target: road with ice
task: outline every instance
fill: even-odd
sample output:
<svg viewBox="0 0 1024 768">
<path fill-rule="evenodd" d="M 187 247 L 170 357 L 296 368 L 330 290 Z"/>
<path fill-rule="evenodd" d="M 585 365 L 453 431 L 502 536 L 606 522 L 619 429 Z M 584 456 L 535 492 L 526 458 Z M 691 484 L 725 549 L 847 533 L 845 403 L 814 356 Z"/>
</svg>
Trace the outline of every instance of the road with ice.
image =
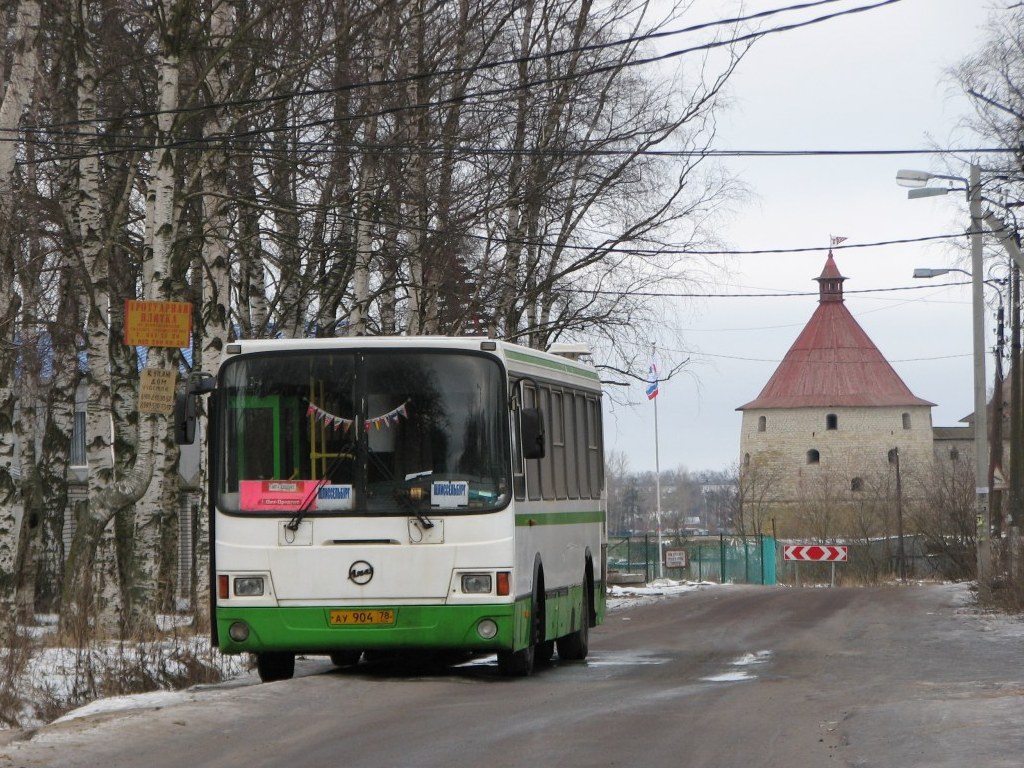
<svg viewBox="0 0 1024 768">
<path fill-rule="evenodd" d="M 0 748 L 0 766 L 206 766 L 258 768 L 266 766 L 466 766 L 669 766 L 685 768 L 866 766 L 914 768 L 1021 766 L 1024 748 L 1024 673 L 1021 669 L 1024 626 L 1016 620 L 982 614 L 971 607 L 963 585 L 930 585 L 859 589 L 798 589 L 730 586 L 701 588 L 679 595 L 618 600 L 605 625 L 591 632 L 591 657 L 584 663 L 553 663 L 525 680 L 500 679 L 493 658 L 455 666 L 408 667 L 378 661 L 340 672 L 319 658 L 299 663 L 300 676 L 291 681 L 193 690 L 134 710 L 91 709 L 92 714 L 44 727 L 30 739 Z"/>
</svg>

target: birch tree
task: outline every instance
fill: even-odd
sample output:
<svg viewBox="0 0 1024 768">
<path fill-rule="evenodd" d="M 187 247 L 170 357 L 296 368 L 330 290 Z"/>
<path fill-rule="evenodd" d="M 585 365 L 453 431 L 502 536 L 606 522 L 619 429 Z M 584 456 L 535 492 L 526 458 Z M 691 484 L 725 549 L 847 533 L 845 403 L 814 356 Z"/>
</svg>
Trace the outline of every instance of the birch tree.
<svg viewBox="0 0 1024 768">
<path fill-rule="evenodd" d="M 142 290 L 144 298 L 151 301 L 170 301 L 180 298 L 181 285 L 172 273 L 172 259 L 176 241 L 178 214 L 177 188 L 181 178 L 175 146 L 181 60 L 179 47 L 190 31 L 190 19 L 186 14 L 187 4 L 176 0 L 163 0 L 156 7 L 159 44 L 156 91 L 156 127 L 151 176 L 148 187 L 146 232 L 147 236 L 142 255 Z M 177 453 L 169 420 L 164 413 L 140 413 L 135 463 L 148 466 L 149 480 L 136 504 L 125 569 L 129 571 L 123 587 L 126 613 L 133 628 L 149 630 L 155 618 L 163 521 L 175 519 Z M 149 348 L 147 368 L 177 371 L 177 350 Z"/>
<path fill-rule="evenodd" d="M 149 630 L 162 583 L 174 570 L 157 555 L 173 543 L 178 497 L 177 457 L 165 416 L 138 413 L 140 354 L 122 343 L 125 299 L 190 300 L 195 304 L 193 367 L 215 373 L 232 337 L 489 331 L 540 348 L 562 339 L 597 339 L 628 368 L 630 345 L 658 310 L 632 294 L 686 279 L 690 263 L 671 252 L 682 241 L 698 238 L 731 184 L 706 168 L 700 155 L 713 136 L 713 112 L 741 51 L 723 59 L 719 70 L 668 81 L 641 64 L 645 35 L 658 29 L 644 4 L 582 0 L 460 0 L 456 2 L 325 0 L 283 5 L 266 0 L 130 3 L 118 15 L 96 2 L 58 3 L 52 52 L 37 56 L 38 0 L 21 0 L 4 82 L 0 129 L 13 130 L 38 111 L 37 145 L 0 142 L 0 213 L 10 213 L 20 193 L 32 189 L 53 242 L 17 230 L 18 216 L 0 215 L 0 585 L 10 588 L 14 565 L 13 505 L 18 489 L 32 490 L 31 507 L 47 511 L 21 561 L 26 575 L 65 561 L 60 603 L 62 628 L 85 627 L 98 609 L 108 624 Z M 79 351 L 84 360 L 86 495 L 67 554 L 55 549 L 62 484 L 46 479 L 65 475 Z M 23 393 L 11 388 L 16 338 L 30 302 L 39 306 L 41 338 L 51 338 L 65 378 L 25 377 Z M 19 400 L 35 431 L 14 456 L 14 409 Z M 114 563 L 121 592 L 100 597 L 90 579 Z M 178 369 L 177 352 L 149 349 L 144 365 Z M 665 146 L 685 150 L 688 158 L 667 160 L 650 153 Z M 31 85 L 42 61 L 47 86 L 32 97 Z M 44 282 L 28 266 L 45 262 L 55 278 Z M 21 177 L 14 152 L 32 160 Z"/>
<path fill-rule="evenodd" d="M 16 266 L 17 236 L 12 226 L 15 216 L 15 174 L 18 143 L 13 140 L 0 141 L 0 611 L 9 616 L 15 583 L 17 532 L 15 513 L 17 486 L 14 475 L 15 449 L 14 445 L 16 392 L 14 371 L 17 360 L 17 322 L 23 302 L 16 289 L 17 281 Z M 0 130 L 6 138 L 16 137 L 32 97 L 32 89 L 37 69 L 37 50 L 39 42 L 40 4 L 37 0 L 22 0 L 17 7 L 14 27 L 9 34 L 16 44 L 11 52 L 11 65 L 4 78 L 2 99 L 0 103 Z"/>
</svg>

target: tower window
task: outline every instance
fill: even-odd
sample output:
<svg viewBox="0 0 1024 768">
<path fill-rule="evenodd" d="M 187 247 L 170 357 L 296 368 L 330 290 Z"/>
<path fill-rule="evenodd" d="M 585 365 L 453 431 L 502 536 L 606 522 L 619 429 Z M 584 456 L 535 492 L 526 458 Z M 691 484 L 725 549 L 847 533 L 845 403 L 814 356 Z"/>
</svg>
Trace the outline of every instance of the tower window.
<svg viewBox="0 0 1024 768">
<path fill-rule="evenodd" d="M 744 466 L 748 466 L 750 465 L 751 457 L 749 453 L 745 453 L 744 455 L 743 462 Z"/>
<path fill-rule="evenodd" d="M 902 425 L 904 430 L 907 430 L 911 429 L 911 418 L 910 414 L 906 412 L 902 414 Z"/>
<path fill-rule="evenodd" d="M 898 449 L 895 448 L 888 451 L 888 462 L 891 464 L 896 464 L 898 461 Z"/>
<path fill-rule="evenodd" d="M 806 456 L 807 464 L 816 464 L 820 463 L 820 454 L 818 450 L 814 449 L 807 450 Z"/>
<path fill-rule="evenodd" d="M 838 416 L 835 414 L 826 414 L 826 430 L 837 430 L 838 426 Z"/>
<path fill-rule="evenodd" d="M 758 419 L 758 432 L 766 432 L 766 416 L 761 415 Z"/>
<path fill-rule="evenodd" d="M 858 492 L 863 490 L 863 479 L 860 477 L 854 477 L 851 481 L 851 491 Z"/>
<path fill-rule="evenodd" d="M 949 450 L 949 456 L 950 460 L 956 462 L 959 458 L 959 453 L 958 449 L 954 447 Z"/>
</svg>

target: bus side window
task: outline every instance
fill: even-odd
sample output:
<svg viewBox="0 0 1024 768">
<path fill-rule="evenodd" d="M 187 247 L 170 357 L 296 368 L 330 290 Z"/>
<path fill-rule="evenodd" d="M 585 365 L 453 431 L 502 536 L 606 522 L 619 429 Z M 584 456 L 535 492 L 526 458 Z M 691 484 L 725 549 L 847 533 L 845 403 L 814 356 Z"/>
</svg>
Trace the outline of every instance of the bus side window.
<svg viewBox="0 0 1024 768">
<path fill-rule="evenodd" d="M 540 389 L 540 406 L 543 418 L 546 443 L 545 457 L 540 461 L 540 489 L 541 497 L 546 500 L 555 500 L 554 477 L 554 452 L 552 442 L 553 437 L 551 400 L 552 394 L 550 387 L 545 386 Z"/>
<path fill-rule="evenodd" d="M 602 460 L 602 428 L 600 408 L 600 401 L 587 397 L 587 448 L 591 490 L 591 498 L 597 499 L 601 498 L 604 482 Z"/>
<path fill-rule="evenodd" d="M 576 422 L 577 409 L 575 404 L 576 394 L 567 390 L 563 394 L 563 406 L 565 453 L 565 463 L 567 478 L 568 499 L 580 499 L 579 477 L 578 470 L 576 437 L 577 433 Z"/>
<path fill-rule="evenodd" d="M 517 501 L 523 501 L 526 497 L 525 463 L 522 451 L 521 421 L 519 411 L 513 409 L 510 413 L 512 425 L 511 433 L 512 439 L 513 485 L 514 496 Z"/>
<path fill-rule="evenodd" d="M 550 437 L 555 499 L 568 499 L 566 472 L 564 425 L 564 397 L 562 391 L 551 391 L 551 432 Z"/>
<path fill-rule="evenodd" d="M 579 484 L 580 498 L 589 498 L 591 494 L 591 481 L 589 476 L 588 453 L 586 399 L 582 392 L 577 392 L 575 399 L 575 449 Z"/>
</svg>

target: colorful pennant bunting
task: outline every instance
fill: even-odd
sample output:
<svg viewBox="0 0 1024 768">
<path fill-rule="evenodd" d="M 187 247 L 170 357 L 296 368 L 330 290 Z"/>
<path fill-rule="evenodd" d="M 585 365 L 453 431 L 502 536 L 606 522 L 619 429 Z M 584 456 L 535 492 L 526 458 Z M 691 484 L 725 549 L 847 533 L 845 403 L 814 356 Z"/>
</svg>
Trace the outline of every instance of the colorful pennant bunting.
<svg viewBox="0 0 1024 768">
<path fill-rule="evenodd" d="M 312 417 L 319 423 L 337 430 L 341 429 L 343 434 L 348 432 L 355 421 L 328 412 L 309 402 L 307 410 L 307 416 Z M 367 419 L 364 425 L 364 431 L 369 432 L 371 428 L 378 430 L 389 427 L 393 424 L 398 424 L 400 419 L 408 417 L 407 401 L 393 410 L 379 416 Z"/>
</svg>

